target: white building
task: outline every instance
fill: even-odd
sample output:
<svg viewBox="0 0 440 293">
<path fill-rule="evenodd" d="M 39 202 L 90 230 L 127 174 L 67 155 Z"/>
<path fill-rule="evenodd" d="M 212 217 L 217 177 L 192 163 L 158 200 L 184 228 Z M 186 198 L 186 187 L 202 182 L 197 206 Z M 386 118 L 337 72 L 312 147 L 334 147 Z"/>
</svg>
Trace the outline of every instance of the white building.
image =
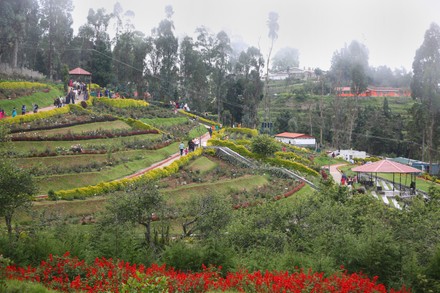
<svg viewBox="0 0 440 293">
<path fill-rule="evenodd" d="M 335 151 L 335 156 L 341 158 L 345 160 L 350 161 L 354 159 L 363 159 L 367 158 L 367 155 L 365 151 L 360 151 L 349 149 L 351 150 L 345 150 Z"/>
<path fill-rule="evenodd" d="M 301 147 L 315 148 L 316 146 L 316 139 L 313 137 L 309 135 L 300 133 L 293 133 L 286 132 L 275 135 L 275 139 L 281 142 Z"/>
</svg>

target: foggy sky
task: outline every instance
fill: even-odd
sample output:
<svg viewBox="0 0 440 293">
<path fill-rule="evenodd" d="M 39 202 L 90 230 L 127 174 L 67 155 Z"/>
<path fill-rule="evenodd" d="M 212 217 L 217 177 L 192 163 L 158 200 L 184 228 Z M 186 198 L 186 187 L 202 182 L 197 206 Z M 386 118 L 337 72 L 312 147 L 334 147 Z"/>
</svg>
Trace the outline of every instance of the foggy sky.
<svg viewBox="0 0 440 293">
<path fill-rule="evenodd" d="M 440 23 L 440 0 L 214 0 L 118 0 L 124 10 L 131 10 L 135 12 L 134 24 L 137 29 L 148 35 L 165 17 L 164 7 L 170 4 L 174 10 L 173 20 L 179 41 L 184 35 L 194 36 L 195 29 L 203 25 L 215 33 L 224 29 L 233 40 L 241 39 L 246 44 L 259 48 L 266 57 L 269 50 L 268 28 L 266 24 L 269 12 L 273 11 L 279 14 L 279 25 L 278 38 L 275 43 L 274 52 L 284 47 L 298 48 L 300 54 L 299 59 L 301 68 L 305 67 L 329 69 L 333 53 L 355 39 L 366 45 L 369 50 L 369 65 L 376 67 L 384 64 L 393 69 L 403 67 L 408 70 L 412 70 L 412 64 L 416 51 L 423 42 L 424 34 L 432 22 Z M 117 0 L 72 0 L 75 7 L 73 15 L 75 35 L 79 26 L 86 23 L 86 19 L 89 8 L 97 9 L 103 7 L 110 13 Z"/>
</svg>

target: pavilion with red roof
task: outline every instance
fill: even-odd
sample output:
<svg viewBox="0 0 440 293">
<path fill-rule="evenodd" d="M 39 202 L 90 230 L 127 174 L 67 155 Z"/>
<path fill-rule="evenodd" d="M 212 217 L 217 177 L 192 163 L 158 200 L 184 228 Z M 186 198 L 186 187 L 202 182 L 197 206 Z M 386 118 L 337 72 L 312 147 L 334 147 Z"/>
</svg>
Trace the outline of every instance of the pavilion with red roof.
<svg viewBox="0 0 440 293">
<path fill-rule="evenodd" d="M 91 87 L 91 83 L 92 73 L 89 72 L 79 67 L 76 68 L 69 71 L 69 75 L 87 76 L 90 76 L 89 83 Z"/>
<path fill-rule="evenodd" d="M 415 176 L 422 171 L 418 169 L 404 164 L 403 164 L 389 160 L 382 160 L 372 163 L 365 164 L 354 168 L 351 170 L 358 173 L 367 173 L 371 174 L 371 178 L 373 173 L 376 173 L 376 183 L 377 181 L 377 173 L 393 173 L 393 191 L 394 189 L 394 174 L 400 174 L 400 187 L 401 185 L 401 174 L 411 174 L 411 187 L 415 189 L 415 181 L 416 183 Z"/>
</svg>

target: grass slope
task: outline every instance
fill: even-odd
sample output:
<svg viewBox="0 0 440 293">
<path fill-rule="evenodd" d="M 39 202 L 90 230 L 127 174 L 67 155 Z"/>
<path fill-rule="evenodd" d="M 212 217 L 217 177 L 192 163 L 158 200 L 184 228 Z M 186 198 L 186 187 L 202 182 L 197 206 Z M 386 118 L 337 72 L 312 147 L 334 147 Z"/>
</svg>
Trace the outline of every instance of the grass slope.
<svg viewBox="0 0 440 293">
<path fill-rule="evenodd" d="M 55 150 L 57 148 L 62 148 L 69 149 L 73 145 L 81 144 L 85 149 L 91 148 L 94 146 L 106 147 L 107 148 L 115 146 L 122 148 L 123 142 L 130 142 L 144 140 L 154 140 L 162 137 L 162 134 L 142 134 L 144 135 L 139 135 L 127 137 L 121 137 L 100 139 L 96 139 L 77 141 L 21 141 L 13 142 L 12 147 L 17 154 L 20 155 L 28 154 L 30 151 L 34 151 L 41 152 L 47 149 Z"/>
<path fill-rule="evenodd" d="M 36 133 L 41 136 L 50 136 L 60 134 L 66 134 L 70 133 L 75 134 L 80 134 L 84 132 L 88 132 L 100 130 L 119 130 L 126 129 L 124 130 L 133 129 L 126 122 L 119 120 L 114 121 L 94 122 L 92 123 L 77 125 L 69 127 L 51 129 L 49 130 L 41 130 Z"/>
<path fill-rule="evenodd" d="M 114 167 L 109 167 L 98 172 L 87 172 L 75 174 L 66 174 L 51 176 L 46 176 L 36 177 L 38 188 L 41 194 L 46 193 L 50 190 L 58 191 L 57 190 L 77 188 L 90 185 L 95 185 L 104 182 L 115 180 L 134 173 L 166 158 L 175 153 L 178 149 L 178 143 L 174 143 L 160 150 L 146 151 L 148 155 L 142 159 L 118 165 Z"/>
<path fill-rule="evenodd" d="M 185 185 L 171 190 L 168 189 L 161 191 L 167 201 L 172 204 L 181 204 L 185 203 L 193 197 L 205 194 L 214 194 L 218 196 L 223 196 L 233 191 L 243 190 L 245 189 L 249 191 L 269 183 L 267 177 L 259 175 L 248 175 L 238 178 L 225 180 L 218 182 Z"/>
</svg>

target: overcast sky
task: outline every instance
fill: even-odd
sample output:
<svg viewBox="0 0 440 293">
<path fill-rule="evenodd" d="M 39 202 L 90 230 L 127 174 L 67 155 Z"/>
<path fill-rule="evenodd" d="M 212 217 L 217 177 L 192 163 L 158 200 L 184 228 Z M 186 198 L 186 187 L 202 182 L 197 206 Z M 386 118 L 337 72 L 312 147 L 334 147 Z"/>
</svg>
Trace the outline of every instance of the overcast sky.
<svg viewBox="0 0 440 293">
<path fill-rule="evenodd" d="M 269 50 L 269 43 L 267 21 L 269 12 L 273 11 L 279 14 L 279 25 L 278 38 L 275 43 L 274 52 L 284 47 L 298 48 L 300 55 L 300 67 L 329 69 L 333 53 L 355 39 L 366 45 L 369 50 L 369 62 L 371 66 L 386 65 L 393 69 L 403 67 L 410 71 L 416 51 L 423 42 L 424 34 L 432 22 L 440 23 L 440 0 L 118 0 L 72 0 L 75 7 L 73 15 L 76 35 L 79 26 L 85 23 L 89 8 L 105 8 L 108 13 L 112 12 L 115 3 L 119 2 L 124 10 L 131 10 L 135 12 L 134 24 L 137 29 L 149 35 L 152 28 L 156 27 L 165 16 L 164 7 L 170 4 L 174 10 L 173 20 L 175 25 L 176 33 L 180 40 L 184 35 L 194 36 L 195 28 L 203 25 L 215 33 L 225 30 L 232 39 L 242 39 L 246 44 L 258 47 L 266 57 Z"/>
</svg>

